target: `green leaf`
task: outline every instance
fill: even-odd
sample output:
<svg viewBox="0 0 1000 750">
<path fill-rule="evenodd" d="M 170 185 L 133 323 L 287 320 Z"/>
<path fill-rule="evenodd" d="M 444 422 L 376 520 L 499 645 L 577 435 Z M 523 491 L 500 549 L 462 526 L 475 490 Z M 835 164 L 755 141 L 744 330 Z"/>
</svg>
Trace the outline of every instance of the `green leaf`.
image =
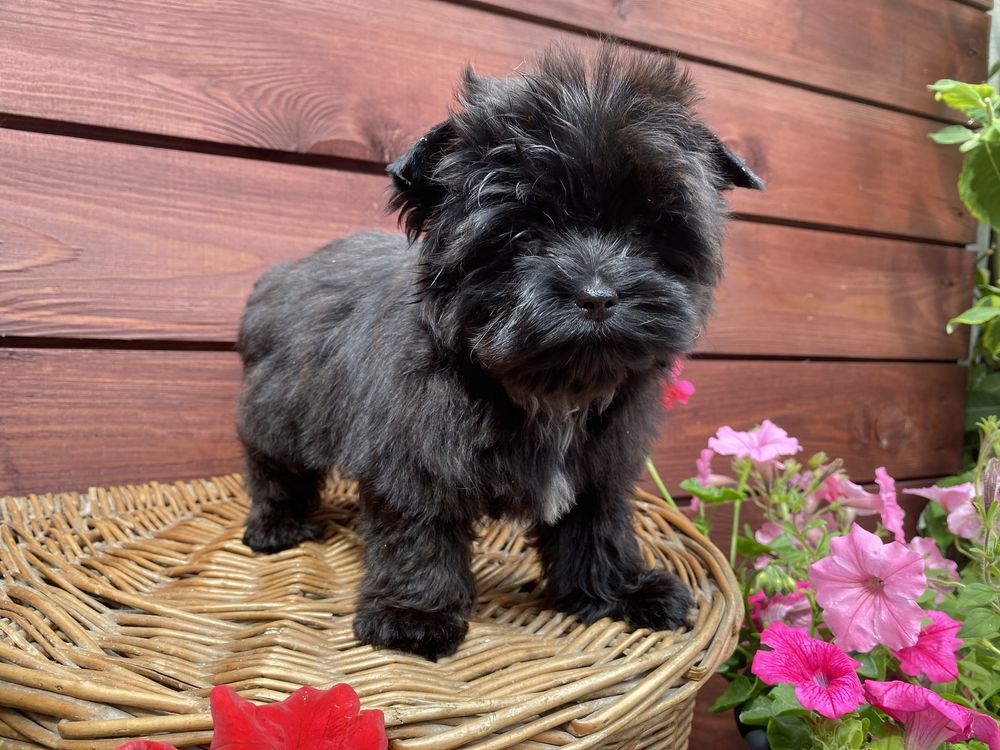
<svg viewBox="0 0 1000 750">
<path fill-rule="evenodd" d="M 859 661 L 861 666 L 858 669 L 858 673 L 865 678 L 880 680 L 884 680 L 886 675 L 886 660 L 883 654 L 875 652 L 869 652 L 865 653 L 855 654 L 855 658 Z"/>
<path fill-rule="evenodd" d="M 986 81 L 992 78 L 1000 71 L 1000 61 L 996 61 L 990 68 L 986 77 Z"/>
<path fill-rule="evenodd" d="M 957 635 L 962 638 L 975 638 L 995 635 L 1000 627 L 996 613 L 990 608 L 983 608 L 974 610 L 966 616 L 963 626 Z"/>
<path fill-rule="evenodd" d="M 744 494 L 735 488 L 731 487 L 706 487 L 702 485 L 695 479 L 686 479 L 680 483 L 680 487 L 694 496 L 705 502 L 712 503 L 724 503 L 744 499 Z"/>
<path fill-rule="evenodd" d="M 991 587 L 983 583 L 970 583 L 958 593 L 957 606 L 960 610 L 966 610 L 989 604 L 994 601 L 996 596 Z"/>
<path fill-rule="evenodd" d="M 954 536 L 947 527 L 947 511 L 938 504 L 932 502 L 925 506 L 918 521 L 918 530 L 922 535 L 931 537 L 942 552 L 948 550 L 954 542 Z"/>
<path fill-rule="evenodd" d="M 762 726 L 766 725 L 772 716 L 772 701 L 769 695 L 763 694 L 754 698 L 746 708 L 739 713 L 739 721 L 745 724 Z"/>
<path fill-rule="evenodd" d="M 958 183 L 958 190 L 961 198 L 972 214 L 978 219 L 995 227 L 1000 227 L 1000 143 L 994 142 L 980 141 L 978 147 L 968 154 L 964 160 Z"/>
<path fill-rule="evenodd" d="M 744 675 L 740 675 L 733 680 L 708 710 L 713 713 L 733 709 L 748 701 L 754 694 L 760 683 L 756 678 L 752 679 Z"/>
<path fill-rule="evenodd" d="M 948 144 L 963 143 L 975 137 L 975 132 L 968 128 L 960 125 L 950 125 L 940 130 L 930 134 L 931 139 L 940 144 Z"/>
<path fill-rule="evenodd" d="M 981 351 L 991 356 L 996 360 L 1000 360 L 1000 320 L 993 320 L 982 325 L 981 328 L 978 346 Z"/>
<path fill-rule="evenodd" d="M 741 536 L 737 538 L 737 552 L 743 557 L 748 558 L 770 553 L 771 549 L 769 546 L 763 544 L 748 536 Z"/>
<path fill-rule="evenodd" d="M 978 693 L 992 692 L 1000 688 L 1000 676 L 994 671 L 986 668 L 968 659 L 963 659 L 958 662 L 959 669 L 962 681 L 971 687 Z"/>
<path fill-rule="evenodd" d="M 770 694 L 772 701 L 772 716 L 795 715 L 805 715 L 807 712 L 800 704 L 794 693 L 794 687 L 790 684 L 780 684 L 772 690 Z"/>
<path fill-rule="evenodd" d="M 828 747 L 838 750 L 859 750 L 864 745 L 866 737 L 865 723 L 857 719 L 844 719 L 836 722 L 833 734 L 825 744 Z"/>
<path fill-rule="evenodd" d="M 781 716 L 769 720 L 767 727 L 767 737 L 771 750 L 803 750 L 812 746 L 813 742 L 813 735 L 803 720 L 799 717 Z"/>
<path fill-rule="evenodd" d="M 1000 403 L 993 402 L 985 404 L 975 404 L 971 403 L 971 399 L 967 399 L 965 414 L 965 422 L 964 429 L 967 431 L 972 431 L 976 429 L 976 425 L 982 418 L 1000 413 Z"/>
<path fill-rule="evenodd" d="M 965 311 L 949 321 L 946 327 L 947 334 L 953 332 L 956 326 L 960 324 L 973 325 L 979 325 L 994 319 L 1000 317 L 1000 307 L 984 306 L 977 305 Z M 1000 190 L 998 190 L 998 199 L 1000 199 Z"/>
<path fill-rule="evenodd" d="M 871 750 L 904 750 L 904 744 L 901 736 L 897 735 L 890 735 L 875 737 L 868 746 Z"/>
<path fill-rule="evenodd" d="M 963 112 L 967 117 L 985 123 L 988 119 L 985 110 L 986 104 L 985 99 L 995 94 L 993 87 L 986 84 L 972 84 L 946 79 L 942 79 L 928 87 L 935 92 L 935 99 L 942 101 L 949 106 Z"/>
</svg>

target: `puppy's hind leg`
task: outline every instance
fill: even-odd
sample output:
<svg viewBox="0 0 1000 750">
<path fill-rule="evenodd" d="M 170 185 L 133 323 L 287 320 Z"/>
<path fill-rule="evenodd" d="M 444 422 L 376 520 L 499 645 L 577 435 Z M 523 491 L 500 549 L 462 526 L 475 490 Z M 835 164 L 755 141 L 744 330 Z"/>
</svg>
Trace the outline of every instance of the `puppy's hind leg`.
<svg viewBox="0 0 1000 750">
<path fill-rule="evenodd" d="M 322 526 L 310 517 L 318 498 L 319 488 L 323 473 L 291 467 L 248 449 L 246 479 L 248 492 L 251 498 L 251 508 L 247 518 L 243 542 L 256 552 L 271 553 L 295 546 L 304 541 L 322 539 Z"/>
<path fill-rule="evenodd" d="M 631 521 L 631 506 L 625 497 L 593 489 L 578 499 L 577 505 L 555 524 L 535 526 L 534 533 L 546 580 L 546 593 L 558 609 L 579 615 L 588 624 L 605 616 L 624 620 L 634 627 L 666 630 L 686 626 L 693 599 L 683 583 L 667 571 L 644 569 Z"/>
</svg>

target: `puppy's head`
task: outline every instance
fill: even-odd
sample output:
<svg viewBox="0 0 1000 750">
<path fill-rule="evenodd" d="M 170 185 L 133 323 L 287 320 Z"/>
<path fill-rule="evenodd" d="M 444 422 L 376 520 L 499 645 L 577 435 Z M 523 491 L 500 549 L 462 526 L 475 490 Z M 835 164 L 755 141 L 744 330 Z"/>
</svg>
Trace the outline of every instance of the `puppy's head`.
<svg viewBox="0 0 1000 750">
<path fill-rule="evenodd" d="M 411 240 L 421 236 L 419 287 L 426 320 L 438 344 L 467 353 L 508 386 L 535 399 L 559 394 L 583 401 L 608 393 L 630 374 L 663 369 L 691 346 L 704 324 L 721 271 L 721 237 L 726 208 L 720 191 L 737 186 L 761 189 L 760 180 L 691 114 L 694 92 L 688 77 L 670 58 L 620 51 L 605 45 L 589 63 L 578 53 L 561 47 L 542 55 L 535 70 L 510 79 L 483 78 L 465 71 L 457 109 L 388 168 L 394 182 L 390 208 L 398 209 Z"/>
</svg>

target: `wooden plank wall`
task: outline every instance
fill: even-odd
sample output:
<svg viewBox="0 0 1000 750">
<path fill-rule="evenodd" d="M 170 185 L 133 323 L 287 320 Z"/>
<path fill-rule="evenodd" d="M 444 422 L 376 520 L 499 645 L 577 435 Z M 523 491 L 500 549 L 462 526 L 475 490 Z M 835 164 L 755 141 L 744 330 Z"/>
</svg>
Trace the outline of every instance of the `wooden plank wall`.
<svg viewBox="0 0 1000 750">
<path fill-rule="evenodd" d="M 987 0 L 714 0 L 260 0 L 205 3 L 194 0 L 7 0 L 0 11 L 0 493 L 79 489 L 89 485 L 172 479 L 240 469 L 232 421 L 240 368 L 231 346 L 242 303 L 254 279 L 275 262 L 299 256 L 344 231 L 394 224 L 384 213 L 383 165 L 445 114 L 459 69 L 469 61 L 483 74 L 505 74 L 557 37 L 589 47 L 601 33 L 647 49 L 673 51 L 687 61 L 704 95 L 701 111 L 714 130 L 765 179 L 766 193 L 734 192 L 726 277 L 715 318 L 687 372 L 699 390 L 690 405 L 673 414 L 654 458 L 672 483 L 693 473 L 696 453 L 721 423 L 745 428 L 769 416 L 813 449 L 844 457 L 853 476 L 864 481 L 883 463 L 901 481 L 933 477 L 957 468 L 967 340 L 943 334 L 943 324 L 971 298 L 973 224 L 955 194 L 958 158 L 925 137 L 952 116 L 928 96 L 925 85 L 938 78 L 981 79 L 986 68 Z M 728 724 L 699 715 L 692 742 L 736 743 Z"/>
</svg>

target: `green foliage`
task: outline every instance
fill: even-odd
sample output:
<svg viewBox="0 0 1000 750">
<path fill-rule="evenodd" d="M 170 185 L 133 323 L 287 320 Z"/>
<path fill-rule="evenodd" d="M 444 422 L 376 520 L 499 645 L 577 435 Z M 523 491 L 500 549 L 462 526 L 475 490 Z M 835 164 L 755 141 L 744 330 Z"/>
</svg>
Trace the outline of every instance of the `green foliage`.
<svg viewBox="0 0 1000 750">
<path fill-rule="evenodd" d="M 794 717 L 803 716 L 809 713 L 803 708 L 794 695 L 794 688 L 787 684 L 781 684 L 772 688 L 754 698 L 739 714 L 740 721 L 748 725 L 769 725 L 770 720 L 780 717 Z"/>
<path fill-rule="evenodd" d="M 743 498 L 743 493 L 736 488 L 730 487 L 706 487 L 701 484 L 694 478 L 685 480 L 680 483 L 681 490 L 682 489 L 704 502 L 713 503 L 726 503 Z"/>
<path fill-rule="evenodd" d="M 738 675 L 712 705 L 709 711 L 714 713 L 731 710 L 746 703 L 760 693 L 765 687 L 763 683 L 755 677 L 749 677 L 745 675 Z"/>
<path fill-rule="evenodd" d="M 941 687 L 938 691 L 943 697 L 977 710 L 995 714 L 1000 710 L 1000 535 L 997 531 L 1000 520 L 1000 502 L 983 494 L 996 494 L 998 465 L 992 460 L 1000 454 L 1000 418 L 991 415 L 977 423 L 982 437 L 976 465 L 970 476 L 955 478 L 973 482 L 978 492 L 972 502 L 982 524 L 978 537 L 972 540 L 960 539 L 950 534 L 945 523 L 944 512 L 937 503 L 929 503 L 921 514 L 918 528 L 929 530 L 941 549 L 955 548 L 967 561 L 962 570 L 958 588 L 935 607 L 963 623 L 958 635 L 964 641 L 958 665 L 959 676 L 957 681 Z"/>
<path fill-rule="evenodd" d="M 989 252 L 981 258 L 976 288 L 976 300 L 973 306 L 948 322 L 947 330 L 950 334 L 960 324 L 974 327 L 976 345 L 970 364 L 965 429 L 974 437 L 974 425 L 985 416 L 1000 413 L 1000 287 L 997 283 L 998 267 L 996 248 L 996 234 L 1000 229 L 1000 95 L 994 87 L 986 83 L 976 84 L 943 79 L 930 86 L 936 99 L 962 112 L 969 121 L 968 126 L 952 125 L 943 128 L 930 136 L 936 143 L 957 147 L 965 155 L 957 186 L 959 195 L 971 214 L 981 221 L 990 225 L 994 232 L 994 242 Z"/>
<path fill-rule="evenodd" d="M 974 216 L 981 221 L 995 228 L 1000 226 L 1000 139 L 984 140 L 981 134 L 978 140 L 974 137 L 961 145 L 960 150 L 968 151 L 958 181 L 959 195 Z M 1000 135 L 995 126 L 991 126 L 986 132 L 995 138 Z"/>
<path fill-rule="evenodd" d="M 766 734 L 771 750 L 800 750 L 811 747 L 813 743 L 813 735 L 808 726 L 803 719 L 792 716 L 779 716 L 768 720 Z"/>
</svg>

